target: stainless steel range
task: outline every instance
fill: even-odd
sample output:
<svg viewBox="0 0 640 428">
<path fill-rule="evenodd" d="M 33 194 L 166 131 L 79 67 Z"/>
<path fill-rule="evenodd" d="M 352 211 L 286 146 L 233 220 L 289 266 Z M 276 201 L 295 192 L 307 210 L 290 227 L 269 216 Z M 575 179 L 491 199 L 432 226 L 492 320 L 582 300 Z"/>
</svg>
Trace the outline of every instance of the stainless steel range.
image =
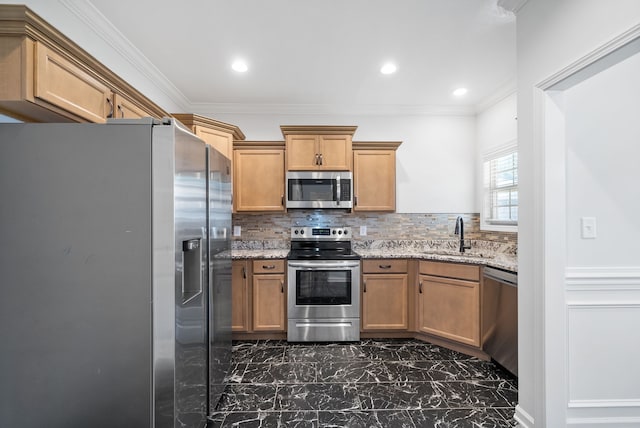
<svg viewBox="0 0 640 428">
<path fill-rule="evenodd" d="M 351 242 L 351 229 L 347 227 L 336 228 L 330 227 L 293 227 L 291 231 L 291 250 L 288 256 L 288 327 L 287 340 L 295 342 L 328 341 L 358 341 L 360 337 L 360 256 L 352 251 Z"/>
</svg>

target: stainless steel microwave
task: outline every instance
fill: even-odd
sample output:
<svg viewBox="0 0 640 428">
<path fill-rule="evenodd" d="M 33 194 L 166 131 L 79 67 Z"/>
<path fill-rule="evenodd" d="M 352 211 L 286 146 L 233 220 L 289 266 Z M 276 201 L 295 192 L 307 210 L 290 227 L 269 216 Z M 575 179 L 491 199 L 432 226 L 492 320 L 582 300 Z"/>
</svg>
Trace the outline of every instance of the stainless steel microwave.
<svg viewBox="0 0 640 428">
<path fill-rule="evenodd" d="M 293 171 L 287 172 L 286 181 L 286 208 L 307 208 L 314 209 L 318 208 L 351 209 L 353 206 L 353 180 L 352 173 L 347 171 Z"/>
</svg>

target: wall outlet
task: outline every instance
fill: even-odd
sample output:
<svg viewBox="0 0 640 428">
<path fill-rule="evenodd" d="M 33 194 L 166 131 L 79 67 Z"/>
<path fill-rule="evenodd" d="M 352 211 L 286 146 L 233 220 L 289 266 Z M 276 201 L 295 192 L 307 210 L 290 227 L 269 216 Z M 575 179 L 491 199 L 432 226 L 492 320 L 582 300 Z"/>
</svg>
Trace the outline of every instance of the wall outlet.
<svg viewBox="0 0 640 428">
<path fill-rule="evenodd" d="M 596 233 L 596 217 L 581 217 L 581 235 L 582 239 L 595 239 L 597 234 Z"/>
<path fill-rule="evenodd" d="M 241 226 L 236 226 L 238 225 L 234 226 L 233 227 L 233 236 L 238 237 L 242 236 L 241 235 Z"/>
<path fill-rule="evenodd" d="M 360 226 L 360 236 L 366 236 L 367 234 L 367 226 Z"/>
</svg>

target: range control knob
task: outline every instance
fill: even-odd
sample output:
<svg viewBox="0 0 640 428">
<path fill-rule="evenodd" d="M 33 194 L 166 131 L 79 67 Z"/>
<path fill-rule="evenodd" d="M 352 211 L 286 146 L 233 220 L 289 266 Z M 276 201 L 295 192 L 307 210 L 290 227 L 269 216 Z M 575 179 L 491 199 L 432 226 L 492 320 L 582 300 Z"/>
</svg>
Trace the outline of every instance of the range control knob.
<svg viewBox="0 0 640 428">
<path fill-rule="evenodd" d="M 295 229 L 297 230 L 294 230 L 294 234 L 297 234 L 295 235 L 299 234 L 299 230 Z"/>
<path fill-rule="evenodd" d="M 334 236 L 336 234 L 336 230 L 333 230 L 332 233 Z"/>
<path fill-rule="evenodd" d="M 344 230 L 344 235 L 347 235 L 348 231 L 349 230 Z"/>
<path fill-rule="evenodd" d="M 342 230 L 339 230 L 338 233 L 340 235 L 342 235 Z"/>
<path fill-rule="evenodd" d="M 304 235 L 304 230 L 300 230 L 300 234 L 303 235 Z"/>
</svg>

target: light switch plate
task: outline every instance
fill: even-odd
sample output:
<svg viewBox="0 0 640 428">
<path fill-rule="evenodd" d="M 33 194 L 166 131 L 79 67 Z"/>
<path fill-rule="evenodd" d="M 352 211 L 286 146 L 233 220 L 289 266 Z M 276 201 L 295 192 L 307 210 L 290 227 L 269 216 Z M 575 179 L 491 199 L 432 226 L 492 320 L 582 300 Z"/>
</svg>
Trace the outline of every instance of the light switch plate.
<svg viewBox="0 0 640 428">
<path fill-rule="evenodd" d="M 360 226 L 360 236 L 366 236 L 367 234 L 367 226 Z"/>
<path fill-rule="evenodd" d="M 241 226 L 233 226 L 233 236 L 238 237 L 242 236 L 241 235 Z"/>
<path fill-rule="evenodd" d="M 581 235 L 582 239 L 595 239 L 597 235 L 596 230 L 596 217 L 581 217 Z"/>
</svg>

